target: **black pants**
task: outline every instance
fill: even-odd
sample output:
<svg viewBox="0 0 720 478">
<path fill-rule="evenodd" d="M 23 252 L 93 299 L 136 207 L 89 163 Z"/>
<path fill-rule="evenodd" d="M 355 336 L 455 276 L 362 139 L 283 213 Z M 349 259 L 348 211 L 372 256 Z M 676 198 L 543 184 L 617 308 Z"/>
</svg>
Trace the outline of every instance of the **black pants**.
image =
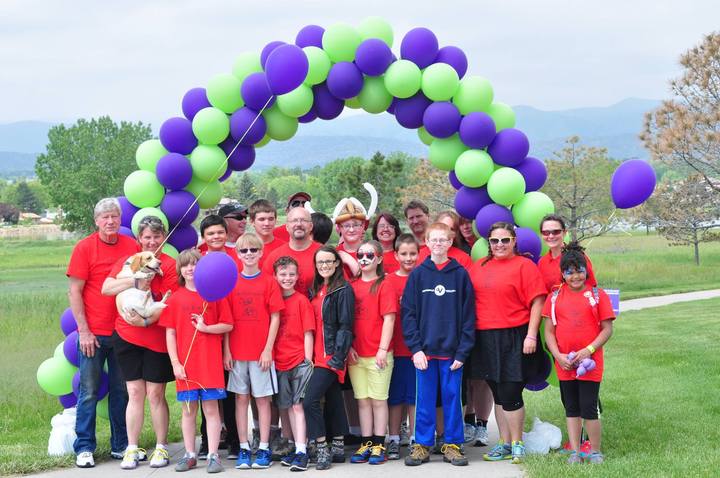
<svg viewBox="0 0 720 478">
<path fill-rule="evenodd" d="M 231 392 L 227 391 L 227 398 L 218 401 L 219 408 L 222 407 L 224 418 L 224 422 L 226 430 L 226 438 L 225 443 L 228 448 L 235 446 L 239 446 L 239 439 L 235 414 L 235 394 Z M 206 419 L 201 407 L 199 407 L 201 412 L 201 438 L 203 444 L 207 444 L 207 440 Z M 227 383 L 229 371 L 224 371 L 225 381 Z M 253 438 L 251 434 L 249 438 Z"/>
<path fill-rule="evenodd" d="M 316 367 L 313 372 L 306 390 L 303 405 L 307 426 L 308 439 L 313 440 L 319 437 L 328 437 L 343 436 L 349 433 L 348 421 L 345 409 L 342 390 L 336 373 L 326 368 Z M 321 401 L 324 396 L 325 401 L 324 410 L 321 405 Z"/>
<path fill-rule="evenodd" d="M 599 394 L 600 382 L 596 382 L 583 380 L 571 380 L 567 381 L 560 381 L 561 399 L 566 411 L 566 417 L 580 417 L 587 420 L 594 420 L 598 419 L 599 413 Z"/>
<path fill-rule="evenodd" d="M 523 407 L 524 405 L 522 394 L 525 384 L 522 382 L 498 382 L 487 380 L 487 383 L 491 390 L 495 404 L 502 407 L 504 411 L 514 411 Z"/>
</svg>

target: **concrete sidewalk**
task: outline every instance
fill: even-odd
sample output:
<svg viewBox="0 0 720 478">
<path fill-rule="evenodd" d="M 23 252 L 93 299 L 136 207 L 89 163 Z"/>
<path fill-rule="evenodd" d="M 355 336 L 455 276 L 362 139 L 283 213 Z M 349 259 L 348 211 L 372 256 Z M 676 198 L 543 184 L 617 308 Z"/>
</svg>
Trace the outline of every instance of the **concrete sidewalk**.
<svg viewBox="0 0 720 478">
<path fill-rule="evenodd" d="M 666 295 L 629 300 L 620 302 L 620 313 L 630 311 L 663 306 L 681 302 L 700 300 L 720 297 L 720 289 L 700 291 L 686 293 Z"/>
</svg>

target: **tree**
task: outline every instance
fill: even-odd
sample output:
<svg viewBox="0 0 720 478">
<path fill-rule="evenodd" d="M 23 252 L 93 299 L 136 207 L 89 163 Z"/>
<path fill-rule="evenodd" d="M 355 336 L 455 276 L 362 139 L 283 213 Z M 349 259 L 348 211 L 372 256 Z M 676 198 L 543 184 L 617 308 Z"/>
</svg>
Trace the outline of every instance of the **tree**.
<svg viewBox="0 0 720 478">
<path fill-rule="evenodd" d="M 663 185 L 659 189 L 649 201 L 658 212 L 658 231 L 674 245 L 692 245 L 694 249 L 695 264 L 700 265 L 699 243 L 718 240 L 720 236 L 712 230 L 720 227 L 720 198 L 707 183 L 703 175 L 699 174 L 680 181 Z"/>
<path fill-rule="evenodd" d="M 63 228 L 72 231 L 78 230 L 87 232 L 94 229 L 93 207 L 100 198 L 122 195 L 124 179 L 137 167 L 135 163 L 135 152 L 139 144 L 151 137 L 151 127 L 140 122 L 135 124 L 127 122 L 116 123 L 106 116 L 89 120 L 82 119 L 70 127 L 60 125 L 52 127 L 47 135 L 49 140 L 46 153 L 39 155 L 36 164 L 36 171 L 42 183 L 47 189 L 53 204 L 61 206 L 64 213 Z"/>
<path fill-rule="evenodd" d="M 681 76 L 670 83 L 673 99 L 663 101 L 660 107 L 646 114 L 643 131 L 639 136 L 654 158 L 672 165 L 682 170 L 688 170 L 700 175 L 712 190 L 720 193 L 720 184 L 711 179 L 720 177 L 720 33 L 713 33 L 706 36 L 701 44 L 684 53 L 679 60 L 685 71 Z"/>
<path fill-rule="evenodd" d="M 258 198 L 256 190 L 255 183 L 252 178 L 248 172 L 244 172 L 240 178 L 238 186 L 237 197 L 241 204 L 248 206 Z"/>
<path fill-rule="evenodd" d="M 405 204 L 414 199 L 420 200 L 427 204 L 431 211 L 439 211 L 449 209 L 454 209 L 454 198 L 456 191 L 450 183 L 448 179 L 448 174 L 432 165 L 428 160 L 423 159 L 418 162 L 402 195 L 402 202 Z"/>
<path fill-rule="evenodd" d="M 610 183 L 612 174 L 619 163 L 607 157 L 607 149 L 582 146 L 578 137 L 574 136 L 566 139 L 566 147 L 554 154 L 555 158 L 547 161 L 548 179 L 544 190 L 554 201 L 556 211 L 566 217 L 568 221 L 567 225 L 573 240 L 581 240 L 602 235 L 615 225 L 616 219 L 609 219 L 611 213 L 614 209 L 610 194 Z"/>
<path fill-rule="evenodd" d="M 0 203 L 0 222 L 6 222 L 12 224 L 16 224 L 18 223 L 20 211 L 17 208 L 10 204 L 4 203 Z"/>
<path fill-rule="evenodd" d="M 14 193 L 14 199 L 13 203 L 22 211 L 35 213 L 38 214 L 42 212 L 42 207 L 38 198 L 25 181 L 23 181 L 18 183 L 17 187 Z"/>
</svg>

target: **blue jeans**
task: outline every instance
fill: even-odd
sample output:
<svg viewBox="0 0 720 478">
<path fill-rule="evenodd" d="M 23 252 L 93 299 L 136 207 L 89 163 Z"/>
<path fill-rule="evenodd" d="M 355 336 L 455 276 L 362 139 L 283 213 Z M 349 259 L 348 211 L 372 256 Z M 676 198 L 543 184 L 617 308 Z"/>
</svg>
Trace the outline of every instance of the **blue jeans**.
<svg viewBox="0 0 720 478">
<path fill-rule="evenodd" d="M 126 386 L 114 354 L 112 337 L 108 336 L 96 336 L 101 347 L 96 348 L 94 357 L 88 357 L 80 351 L 78 342 L 78 354 L 80 377 L 79 391 L 75 431 L 77 435 L 74 445 L 74 450 L 76 454 L 87 451 L 94 452 L 96 448 L 96 408 L 98 400 L 98 391 L 104 364 L 107 360 L 109 381 L 108 407 L 111 435 L 111 452 L 122 453 L 127 447 L 128 441 L 126 428 L 125 415 L 128 398 Z"/>
</svg>

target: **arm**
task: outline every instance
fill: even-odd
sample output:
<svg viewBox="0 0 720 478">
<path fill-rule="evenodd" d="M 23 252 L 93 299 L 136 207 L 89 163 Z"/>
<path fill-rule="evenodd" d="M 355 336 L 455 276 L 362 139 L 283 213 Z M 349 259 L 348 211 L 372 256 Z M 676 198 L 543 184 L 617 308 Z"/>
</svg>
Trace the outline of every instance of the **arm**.
<svg viewBox="0 0 720 478">
<path fill-rule="evenodd" d="M 420 370 L 427 369 L 428 364 L 426 355 L 422 349 L 422 345 L 419 328 L 418 318 L 416 290 L 415 280 L 412 274 L 411 274 L 404 290 L 401 301 L 402 313 L 402 325 L 403 337 L 408 347 L 413 353 L 413 362 L 415 367 Z"/>
<path fill-rule="evenodd" d="M 396 313 L 392 313 L 383 315 L 383 323 L 379 348 L 376 354 L 375 361 L 377 368 L 384 369 L 387 365 L 387 355 L 393 335 L 395 318 Z"/>
<path fill-rule="evenodd" d="M 184 368 L 178 357 L 177 348 L 176 332 L 175 329 L 167 328 L 166 331 L 166 341 L 169 357 L 173 368 L 173 372 L 177 380 L 178 379 L 187 379 Z"/>
<path fill-rule="evenodd" d="M 537 343 L 537 338 L 541 317 L 543 307 L 545 299 L 545 295 L 539 295 L 532 300 L 530 312 L 530 320 L 528 328 L 528 332 L 523 344 L 523 354 L 531 354 L 536 351 Z"/>
<path fill-rule="evenodd" d="M 333 313 L 337 314 L 338 326 L 335 339 L 335 349 L 332 357 L 328 362 L 328 366 L 337 370 L 342 370 L 345 365 L 345 360 L 352 344 L 353 338 L 355 299 L 353 289 L 348 285 L 343 289 L 334 293 L 341 294 L 337 299 L 337 308 Z"/>
<path fill-rule="evenodd" d="M 609 320 L 602 320 L 600 324 L 601 326 L 601 330 L 595 339 L 588 346 L 594 349 L 598 349 L 604 346 L 611 336 L 613 331 L 612 320 L 608 319 Z M 573 365 L 578 364 L 584 359 L 591 357 L 592 354 L 587 346 L 578 351 L 576 356 L 572 362 Z"/>
<path fill-rule="evenodd" d="M 259 362 L 262 370 L 264 371 L 268 370 L 272 363 L 272 352 L 279 326 L 280 318 L 279 320 L 280 312 L 274 312 L 270 314 L 270 322 L 267 340 L 264 348 L 261 354 Z"/>
<path fill-rule="evenodd" d="M 86 319 L 83 298 L 82 296 L 85 284 L 84 280 L 69 276 L 69 290 L 68 294 L 71 309 L 75 318 L 78 328 L 79 342 L 80 350 L 86 357 L 93 357 L 96 349 L 100 346 L 99 342 L 95 336 L 90 330 Z"/>
<path fill-rule="evenodd" d="M 467 361 L 475 342 L 475 329 L 476 323 L 475 300 L 474 289 L 468 274 L 466 274 L 463 288 L 464 292 L 464 296 L 460 312 L 461 316 L 460 333 L 461 334 L 459 344 L 451 370 L 455 370 L 460 367 Z"/>
<path fill-rule="evenodd" d="M 311 362 L 313 361 L 314 347 L 314 334 L 312 330 L 304 332 L 304 343 L 305 359 Z"/>
<path fill-rule="evenodd" d="M 230 371 L 233 366 L 233 361 L 231 352 L 230 347 L 230 333 L 225 333 L 223 337 L 223 365 L 225 370 Z"/>
<path fill-rule="evenodd" d="M 127 289 L 135 287 L 135 280 L 133 277 L 121 278 L 107 277 L 103 283 L 101 291 L 102 295 L 107 296 L 114 296 Z"/>
<path fill-rule="evenodd" d="M 344 251 L 337 251 L 341 259 L 343 264 L 347 265 L 350 270 L 353 277 L 357 277 L 360 273 L 360 269 L 359 264 L 351 255 Z"/>
<path fill-rule="evenodd" d="M 556 326 L 552 322 L 551 320 L 546 320 L 544 325 L 546 346 L 563 370 L 572 370 L 572 363 L 567 359 L 567 354 L 560 353 L 557 343 L 555 335 Z"/>
</svg>

